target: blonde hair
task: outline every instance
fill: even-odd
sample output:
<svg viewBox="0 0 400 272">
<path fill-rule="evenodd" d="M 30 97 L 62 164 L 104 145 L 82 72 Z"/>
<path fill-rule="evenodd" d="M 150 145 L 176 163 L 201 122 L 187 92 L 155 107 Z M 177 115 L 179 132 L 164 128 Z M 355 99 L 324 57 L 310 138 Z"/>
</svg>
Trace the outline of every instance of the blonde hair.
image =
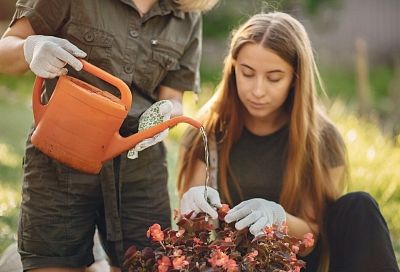
<svg viewBox="0 0 400 272">
<path fill-rule="evenodd" d="M 174 0 L 174 2 L 178 4 L 180 10 L 187 12 L 194 11 L 207 11 L 211 9 L 217 4 L 219 0 Z"/>
<path fill-rule="evenodd" d="M 253 16 L 233 33 L 229 52 L 225 60 L 222 78 L 214 95 L 202 110 L 203 114 L 200 119 L 209 135 L 219 133 L 225 135 L 219 147 L 219 157 L 218 188 L 224 200 L 231 204 L 232 200 L 228 188 L 228 176 L 232 177 L 234 185 L 238 187 L 229 165 L 229 155 L 233 144 L 240 138 L 244 125 L 243 117 L 244 107 L 238 98 L 234 69 L 234 62 L 243 46 L 250 43 L 261 45 L 272 50 L 293 67 L 294 73 L 294 81 L 287 98 L 283 106 L 289 115 L 289 126 L 288 155 L 283 180 L 283 185 L 280 197 L 280 203 L 286 211 L 305 220 L 309 223 L 316 223 L 319 227 L 319 233 L 322 244 L 322 254 L 319 271 L 328 271 L 329 261 L 329 253 L 324 228 L 324 217 L 326 205 L 337 199 L 342 192 L 342 188 L 334 187 L 330 178 L 329 171 L 332 167 L 329 160 L 321 150 L 322 145 L 329 145 L 329 150 L 334 158 L 343 163 L 346 169 L 346 153 L 342 141 L 335 135 L 323 132 L 327 126 L 333 126 L 329 120 L 319 109 L 317 105 L 317 82 L 322 85 L 309 38 L 302 24 L 287 13 L 273 12 Z M 195 161 L 199 158 L 203 148 L 200 136 L 196 134 L 190 147 L 183 152 L 178 180 L 178 189 L 181 194 L 188 189 L 188 185 L 185 181 L 185 177 L 189 177 L 193 174 Z M 304 207 L 313 207 L 312 211 Z"/>
</svg>

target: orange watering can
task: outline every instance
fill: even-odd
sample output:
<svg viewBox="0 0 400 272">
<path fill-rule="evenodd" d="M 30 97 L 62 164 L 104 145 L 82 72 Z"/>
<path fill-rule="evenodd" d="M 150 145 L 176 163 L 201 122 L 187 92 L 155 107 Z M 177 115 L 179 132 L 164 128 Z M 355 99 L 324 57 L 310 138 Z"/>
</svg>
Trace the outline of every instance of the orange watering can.
<svg viewBox="0 0 400 272">
<path fill-rule="evenodd" d="M 149 138 L 179 123 L 184 122 L 200 128 L 201 124 L 197 121 L 185 116 L 176 117 L 125 138 L 119 134 L 119 129 L 131 106 L 132 98 L 131 90 L 122 80 L 87 62 L 82 60 L 83 70 L 94 75 L 116 87 L 121 92 L 121 98 L 112 95 L 78 79 L 68 76 L 60 76 L 50 100 L 46 105 L 42 105 L 40 99 L 43 82 L 44 78 L 36 77 L 33 92 L 33 110 L 35 126 L 31 139 L 33 145 L 47 155 L 71 167 L 86 173 L 95 174 L 99 173 L 102 163 L 133 147 L 144 139 Z"/>
</svg>

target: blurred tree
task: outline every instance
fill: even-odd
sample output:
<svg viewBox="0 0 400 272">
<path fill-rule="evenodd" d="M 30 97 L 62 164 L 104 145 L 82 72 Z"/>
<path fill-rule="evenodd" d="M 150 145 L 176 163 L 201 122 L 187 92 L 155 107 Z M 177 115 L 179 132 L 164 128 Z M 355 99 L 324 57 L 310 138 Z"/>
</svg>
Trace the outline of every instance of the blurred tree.
<svg viewBox="0 0 400 272">
<path fill-rule="evenodd" d="M 296 16 L 301 16 L 302 14 L 314 16 L 318 15 L 324 8 L 331 7 L 339 7 L 342 0 L 262 0 L 249 0 L 245 1 L 239 0 L 222 0 L 217 7 L 205 14 L 204 19 L 204 34 L 206 38 L 225 38 L 232 29 L 244 22 L 247 18 L 256 13 L 274 11 L 282 11 L 287 12 Z"/>
</svg>

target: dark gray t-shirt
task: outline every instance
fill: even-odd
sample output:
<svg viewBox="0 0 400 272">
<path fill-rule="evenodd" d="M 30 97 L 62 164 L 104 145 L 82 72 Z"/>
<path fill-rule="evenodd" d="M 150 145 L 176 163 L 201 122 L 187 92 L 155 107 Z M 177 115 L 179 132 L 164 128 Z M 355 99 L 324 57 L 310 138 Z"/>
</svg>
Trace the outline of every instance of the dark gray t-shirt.
<svg viewBox="0 0 400 272">
<path fill-rule="evenodd" d="M 243 200 L 241 198 L 232 176 L 228 176 L 228 184 L 233 206 L 239 204 L 241 201 L 253 198 L 261 198 L 276 202 L 278 203 L 282 187 L 283 177 L 287 160 L 287 151 L 289 132 L 289 125 L 287 124 L 271 134 L 263 136 L 257 136 L 244 127 L 242 134 L 237 142 L 233 144 L 229 158 L 229 163 L 237 182 L 241 189 Z M 345 146 L 339 131 L 330 123 L 324 123 L 321 133 L 321 144 L 320 148 L 322 156 L 326 161 L 328 167 L 334 168 L 344 164 L 342 159 L 328 139 L 336 139 L 344 150 Z M 193 138 L 198 132 L 190 127 L 183 139 L 182 145 L 187 148 L 191 147 Z M 199 159 L 204 161 L 204 152 L 199 153 Z M 218 134 L 215 136 L 217 142 L 221 140 Z M 217 150 L 219 148 L 217 143 Z"/>
<path fill-rule="evenodd" d="M 230 165 L 244 196 L 246 199 L 257 198 L 269 199 L 267 200 L 278 202 L 282 184 L 283 172 L 287 156 L 288 126 L 286 125 L 273 133 L 265 136 L 259 136 L 255 135 L 245 128 L 238 142 L 233 145 L 230 157 Z M 229 187 L 233 205 L 237 205 L 242 201 L 239 196 L 237 189 L 233 182 L 232 177 L 228 177 L 228 183 L 234 185 Z"/>
</svg>

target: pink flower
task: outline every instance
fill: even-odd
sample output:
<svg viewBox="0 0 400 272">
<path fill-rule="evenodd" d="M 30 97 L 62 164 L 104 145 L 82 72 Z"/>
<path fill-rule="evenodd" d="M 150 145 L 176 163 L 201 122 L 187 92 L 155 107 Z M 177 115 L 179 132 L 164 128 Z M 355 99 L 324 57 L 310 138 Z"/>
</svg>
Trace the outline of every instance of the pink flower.
<svg viewBox="0 0 400 272">
<path fill-rule="evenodd" d="M 229 259 L 224 263 L 223 268 L 225 268 L 227 272 L 235 272 L 239 271 L 238 268 L 238 267 L 235 260 L 231 259 Z"/>
<path fill-rule="evenodd" d="M 229 210 L 230 210 L 229 205 L 225 204 L 222 204 L 221 208 L 218 209 L 218 216 L 219 220 L 223 221 L 225 217 Z"/>
<path fill-rule="evenodd" d="M 270 226 L 267 227 L 263 229 L 265 230 L 263 230 L 265 235 L 270 238 L 273 238 L 275 231 L 274 227 Z"/>
<path fill-rule="evenodd" d="M 287 271 L 290 272 L 300 272 L 301 270 L 300 271 L 301 267 L 297 266 L 292 270 Z"/>
<path fill-rule="evenodd" d="M 284 222 L 281 226 L 281 230 L 280 228 L 281 232 L 283 232 L 284 234 L 288 234 L 288 226 L 286 222 Z"/>
<path fill-rule="evenodd" d="M 204 243 L 199 239 L 200 238 L 195 237 L 194 236 L 193 240 L 195 244 L 200 245 Z"/>
<path fill-rule="evenodd" d="M 182 251 L 181 249 L 175 249 L 173 253 L 173 255 L 177 257 L 181 256 L 183 252 Z"/>
<path fill-rule="evenodd" d="M 226 243 L 231 242 L 232 242 L 232 238 L 230 237 L 225 237 L 224 240 L 224 242 L 228 242 Z"/>
<path fill-rule="evenodd" d="M 306 248 L 308 247 L 312 247 L 314 244 L 314 240 L 313 235 L 312 233 L 308 233 L 304 235 L 304 237 L 303 242 Z"/>
<path fill-rule="evenodd" d="M 299 251 L 299 247 L 295 245 L 292 246 L 292 250 L 296 255 Z"/>
<path fill-rule="evenodd" d="M 221 209 L 220 207 L 220 211 L 221 211 L 226 213 L 230 210 L 229 205 L 225 204 L 222 204 Z"/>
<path fill-rule="evenodd" d="M 229 256 L 225 254 L 225 253 L 220 250 L 216 250 L 211 254 L 211 258 L 207 260 L 212 266 L 213 268 L 217 267 L 221 267 L 222 266 L 229 261 Z"/>
<path fill-rule="evenodd" d="M 151 236 L 154 241 L 156 241 L 160 242 L 164 240 L 164 234 L 162 230 L 161 231 L 161 226 L 158 224 L 154 224 L 148 229 L 147 234 L 148 239 Z"/>
<path fill-rule="evenodd" d="M 171 263 L 170 259 L 166 256 L 162 256 L 162 258 L 157 262 L 158 264 L 158 272 L 167 272 L 168 270 L 171 265 Z"/>
<path fill-rule="evenodd" d="M 253 250 L 253 251 L 247 254 L 246 257 L 247 261 L 252 262 L 256 261 L 255 260 L 255 258 L 258 254 L 258 251 L 257 250 Z"/>
<path fill-rule="evenodd" d="M 189 262 L 187 261 L 185 256 L 181 256 L 179 257 L 175 257 L 172 262 L 174 270 L 175 269 L 184 269 L 188 264 L 189 266 Z"/>
</svg>

